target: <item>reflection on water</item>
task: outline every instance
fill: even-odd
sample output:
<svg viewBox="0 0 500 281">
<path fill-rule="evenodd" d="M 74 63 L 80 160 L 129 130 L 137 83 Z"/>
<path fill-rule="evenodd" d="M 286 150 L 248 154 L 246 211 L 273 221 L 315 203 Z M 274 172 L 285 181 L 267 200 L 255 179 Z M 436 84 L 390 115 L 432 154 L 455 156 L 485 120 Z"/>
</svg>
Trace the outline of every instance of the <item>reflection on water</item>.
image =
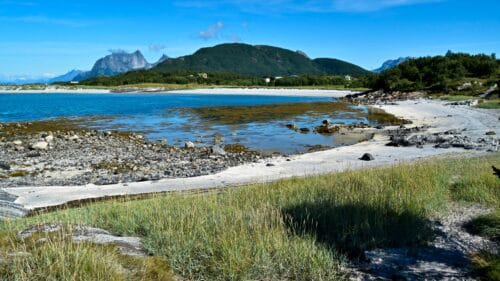
<svg viewBox="0 0 500 281">
<path fill-rule="evenodd" d="M 334 123 L 350 124 L 363 122 L 375 124 L 378 120 L 370 120 L 366 107 L 354 107 L 346 104 L 335 102 L 328 98 L 267 96 L 189 95 L 155 94 L 107 94 L 103 95 L 67 94 L 15 94 L 13 95 L 0 95 L 0 121 L 5 122 L 33 120 L 44 120 L 54 118 L 84 118 L 86 126 L 103 130 L 119 130 L 140 132 L 150 139 L 166 139 L 169 144 L 180 145 L 189 140 L 204 145 L 213 144 L 215 135 L 222 136 L 223 143 L 240 143 L 253 149 L 286 153 L 297 153 L 307 151 L 308 147 L 320 145 L 325 146 L 336 146 L 335 136 L 320 135 L 313 132 L 314 127 L 320 124 L 323 119 L 328 119 Z M 302 132 L 288 129 L 286 124 L 294 124 L 298 128 L 308 128 Z M 218 136 L 217 141 L 222 140 Z"/>
</svg>

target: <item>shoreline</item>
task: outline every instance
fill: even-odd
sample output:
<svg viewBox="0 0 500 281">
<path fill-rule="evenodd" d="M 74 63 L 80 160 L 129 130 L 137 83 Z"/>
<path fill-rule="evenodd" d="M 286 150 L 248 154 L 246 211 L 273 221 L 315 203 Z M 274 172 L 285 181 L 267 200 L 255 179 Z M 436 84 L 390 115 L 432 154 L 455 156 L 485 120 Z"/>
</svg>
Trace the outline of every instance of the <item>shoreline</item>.
<svg viewBox="0 0 500 281">
<path fill-rule="evenodd" d="M 185 90 L 166 90 L 149 88 L 137 89 L 137 91 L 126 91 L 126 89 L 122 92 L 109 89 L 61 89 L 49 88 L 41 90 L 0 90 L 0 94 L 143 94 L 147 95 L 162 94 L 189 94 L 212 95 L 229 95 L 282 96 L 324 97 L 339 98 L 350 94 L 359 93 L 359 91 L 347 90 L 304 89 L 272 88 L 231 88 L 222 87 L 218 88 L 201 88 Z"/>
<path fill-rule="evenodd" d="M 50 89 L 36 90 L 0 90 L 0 95 L 3 94 L 102 94 L 111 93 L 111 91 L 109 90 L 97 89 L 62 89 L 48 88 Z"/>
<path fill-rule="evenodd" d="M 201 89 L 187 90 L 175 90 L 166 92 L 164 93 L 177 94 L 196 94 L 211 95 L 234 95 L 277 96 L 292 96 L 315 97 L 322 97 L 341 98 L 354 93 L 359 93 L 359 91 L 343 90 L 335 90 L 313 89 L 296 89 L 278 88 L 274 89 L 266 88 L 212 88 L 214 89 L 206 88 L 199 88 Z"/>
<path fill-rule="evenodd" d="M 13 203 L 17 204 L 30 211 L 63 205 L 68 203 L 109 197 L 195 190 L 205 190 L 267 182 L 294 177 L 311 176 L 327 173 L 338 172 L 355 169 L 384 166 L 414 161 L 430 157 L 443 156 L 451 153 L 466 156 L 476 156 L 486 154 L 486 151 L 466 150 L 459 148 L 438 149 L 428 144 L 420 148 L 416 147 L 394 147 L 386 146 L 389 140 L 387 135 L 377 134 L 372 140 L 349 146 L 341 147 L 323 151 L 297 155 L 290 157 L 276 157 L 253 163 L 232 167 L 216 174 L 187 178 L 162 179 L 157 181 L 137 182 L 99 186 L 90 184 L 81 186 L 60 186 L 4 188 L 0 190 L 17 197 Z M 500 115 L 500 111 L 475 109 L 467 106 L 447 106 L 444 102 L 427 100 L 410 100 L 388 105 L 374 105 L 388 113 L 413 121 L 412 127 L 426 125 L 431 126 L 426 133 L 446 132 L 453 129 L 462 131 L 467 137 L 474 138 L 484 137 L 486 132 L 493 131 L 500 135 L 500 126 L 498 122 Z M 365 153 L 370 153 L 376 158 L 372 161 L 366 162 L 358 159 Z"/>
</svg>

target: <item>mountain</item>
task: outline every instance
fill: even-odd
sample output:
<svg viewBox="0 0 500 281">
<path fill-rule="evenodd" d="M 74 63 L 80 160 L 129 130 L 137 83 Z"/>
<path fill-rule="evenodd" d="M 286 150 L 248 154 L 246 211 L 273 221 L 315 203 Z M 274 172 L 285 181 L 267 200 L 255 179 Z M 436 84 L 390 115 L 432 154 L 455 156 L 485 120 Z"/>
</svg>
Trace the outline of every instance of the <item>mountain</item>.
<svg viewBox="0 0 500 281">
<path fill-rule="evenodd" d="M 9 85 L 14 85 L 33 84 L 45 84 L 53 77 L 50 75 L 1 75 L 0 73 L 0 84 Z"/>
<path fill-rule="evenodd" d="M 127 72 L 133 70 L 142 69 L 150 67 L 150 64 L 146 60 L 140 51 L 137 51 L 133 53 L 119 52 L 113 53 L 98 60 L 90 71 L 79 74 L 74 79 L 78 81 L 100 76 L 111 76 Z"/>
<path fill-rule="evenodd" d="M 48 80 L 48 83 L 65 82 L 75 81 L 73 80 L 79 75 L 83 73 L 84 73 L 84 71 L 78 70 L 72 70 L 67 73 L 53 78 Z"/>
<path fill-rule="evenodd" d="M 312 61 L 320 68 L 321 72 L 332 75 L 348 75 L 359 76 L 368 74 L 370 72 L 360 67 L 351 63 L 336 59 L 326 58 L 317 58 Z"/>
<path fill-rule="evenodd" d="M 400 58 L 393 60 L 388 60 L 383 63 L 382 66 L 374 70 L 373 71 L 373 72 L 380 73 L 386 70 L 393 68 L 406 61 L 412 58 L 410 57 L 400 57 Z"/>
<path fill-rule="evenodd" d="M 259 45 L 254 46 L 245 44 L 235 43 L 230 44 L 222 44 L 213 47 L 203 48 L 193 54 L 174 59 L 169 59 L 157 65 L 151 70 L 162 72 L 171 72 L 184 70 L 206 72 L 220 72 L 236 74 L 255 77 L 270 76 L 284 76 L 308 74 L 316 74 L 360 75 L 370 73 L 360 67 L 340 60 L 332 59 L 323 59 L 311 60 L 307 55 L 300 51 L 293 51 L 281 48 L 271 46 Z"/>
<path fill-rule="evenodd" d="M 151 67 L 154 67 L 160 64 L 161 63 L 166 61 L 170 59 L 171 58 L 166 55 L 164 53 L 157 62 L 151 65 Z"/>
</svg>

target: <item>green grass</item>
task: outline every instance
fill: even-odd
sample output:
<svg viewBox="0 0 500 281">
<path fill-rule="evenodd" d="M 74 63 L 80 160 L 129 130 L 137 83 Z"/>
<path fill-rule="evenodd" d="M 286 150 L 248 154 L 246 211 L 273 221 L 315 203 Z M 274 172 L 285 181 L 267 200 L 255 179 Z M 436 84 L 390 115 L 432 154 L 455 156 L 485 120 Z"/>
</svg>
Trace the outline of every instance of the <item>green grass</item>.
<svg viewBox="0 0 500 281">
<path fill-rule="evenodd" d="M 486 109 L 500 109 L 500 99 L 496 98 L 490 99 L 480 99 L 477 97 L 470 95 L 444 95 L 442 96 L 436 95 L 433 97 L 439 98 L 439 99 L 452 102 L 469 100 L 474 99 L 478 99 L 478 105 L 475 107 Z"/>
<path fill-rule="evenodd" d="M 123 256 L 115 246 L 103 246 L 92 244 L 87 242 L 75 243 L 67 237 L 65 230 L 53 234 L 37 233 L 23 242 L 12 233 L 2 232 L 0 242 L 0 272 L 1 280 L 102 280 L 125 281 L 125 280 L 142 281 L 154 280 L 173 281 L 171 272 L 166 262 L 157 257 L 135 257 Z"/>
<path fill-rule="evenodd" d="M 24 247 L 21 241 L 6 238 L 34 223 L 51 222 L 86 224 L 107 229 L 119 235 L 136 235 L 142 237 L 148 251 L 155 256 L 164 260 L 174 274 L 188 280 L 339 280 L 345 277 L 342 265 L 346 257 L 355 258 L 364 250 L 380 247 L 393 247 L 423 244 L 434 236 L 427 222 L 428 218 L 446 210 L 447 203 L 454 201 L 478 202 L 497 207 L 500 201 L 499 187 L 500 181 L 491 173 L 491 165 L 500 166 L 500 153 L 487 157 L 467 159 L 434 159 L 423 162 L 304 178 L 298 178 L 202 194 L 170 194 L 148 199 L 132 201 L 121 199 L 86 205 L 79 208 L 63 210 L 9 222 L 0 227 L 5 242 L 0 244 L 3 252 Z M 47 258 L 53 263 L 66 262 L 76 264 L 76 259 L 86 254 L 91 261 L 96 259 L 111 269 L 125 266 L 116 260 L 115 253 L 105 249 L 90 253 L 87 246 L 76 247 L 57 240 L 53 243 L 40 245 L 48 255 L 45 259 L 35 259 L 30 263 L 9 264 L 6 271 L 0 269 L 0 279 L 18 274 L 27 274 L 21 280 L 35 280 L 37 276 L 77 270 L 72 268 L 47 267 Z M 90 264 L 87 271 L 74 271 L 94 277 L 100 272 L 99 266 L 94 270 L 88 260 L 79 263 Z M 99 280 L 117 280 L 103 274 Z"/>
<path fill-rule="evenodd" d="M 500 281 L 500 256 L 487 253 L 480 253 L 473 256 L 472 259 L 474 266 L 476 275 L 482 280 L 487 281 Z"/>
<path fill-rule="evenodd" d="M 484 100 L 477 105 L 478 108 L 489 109 L 500 109 L 500 99 L 493 99 L 491 100 Z"/>
<path fill-rule="evenodd" d="M 452 102 L 458 101 L 462 101 L 474 99 L 475 98 L 474 96 L 466 95 L 447 95 L 443 96 L 440 96 L 439 99 Z"/>
<path fill-rule="evenodd" d="M 465 226 L 468 231 L 473 234 L 482 236 L 494 241 L 500 241 L 500 209 L 498 212 L 481 216 L 474 219 L 466 224 Z"/>
</svg>

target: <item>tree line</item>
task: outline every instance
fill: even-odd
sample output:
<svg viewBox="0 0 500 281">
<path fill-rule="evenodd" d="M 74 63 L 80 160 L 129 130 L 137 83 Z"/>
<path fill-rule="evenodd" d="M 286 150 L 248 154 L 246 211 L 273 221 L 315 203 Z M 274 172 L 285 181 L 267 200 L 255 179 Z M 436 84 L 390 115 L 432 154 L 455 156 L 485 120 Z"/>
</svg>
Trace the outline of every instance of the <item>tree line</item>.
<svg viewBox="0 0 500 281">
<path fill-rule="evenodd" d="M 479 79 L 488 83 L 496 83 L 500 78 L 500 63 L 495 54 L 489 55 L 472 55 L 461 53 L 454 53 L 450 51 L 444 56 L 424 57 L 407 60 L 398 66 L 378 74 L 370 75 L 365 78 L 365 86 L 372 89 L 381 89 L 393 91 L 409 91 L 424 90 L 430 92 L 449 92 L 454 90 L 466 80 L 475 79 Z"/>
</svg>

